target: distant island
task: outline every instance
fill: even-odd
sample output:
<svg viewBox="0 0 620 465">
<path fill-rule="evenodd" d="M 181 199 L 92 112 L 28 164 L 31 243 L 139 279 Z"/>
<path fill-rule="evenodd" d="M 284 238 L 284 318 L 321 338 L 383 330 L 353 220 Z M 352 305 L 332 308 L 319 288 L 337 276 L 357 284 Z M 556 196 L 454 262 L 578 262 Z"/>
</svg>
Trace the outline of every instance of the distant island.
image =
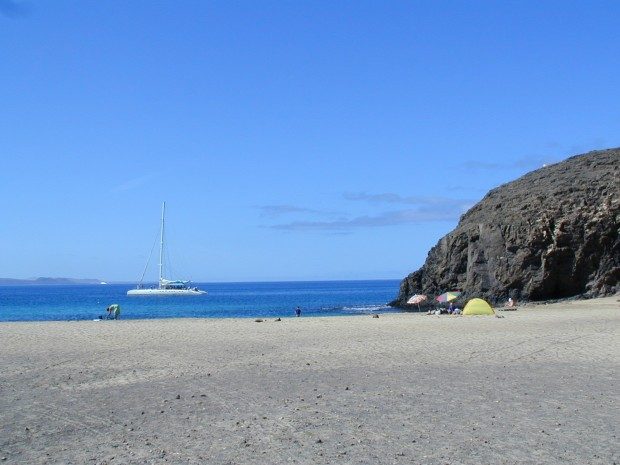
<svg viewBox="0 0 620 465">
<path fill-rule="evenodd" d="M 65 278 L 41 277 L 36 278 L 24 279 L 4 278 L 0 278 L 0 286 L 10 286 L 33 285 L 79 285 L 106 284 L 105 282 L 99 279 L 87 279 Z"/>
</svg>

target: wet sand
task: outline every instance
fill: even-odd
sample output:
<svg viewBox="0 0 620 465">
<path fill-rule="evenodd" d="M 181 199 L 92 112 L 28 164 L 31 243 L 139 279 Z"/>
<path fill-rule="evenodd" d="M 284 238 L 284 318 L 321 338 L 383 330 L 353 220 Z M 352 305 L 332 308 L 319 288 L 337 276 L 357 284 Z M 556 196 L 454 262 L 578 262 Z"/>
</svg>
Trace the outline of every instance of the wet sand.
<svg viewBox="0 0 620 465">
<path fill-rule="evenodd" d="M 301 463 L 306 464 L 533 464 L 620 464 L 618 434 L 619 414 L 618 363 L 620 352 L 620 295 L 610 298 L 527 307 L 500 313 L 504 318 L 388 314 L 379 316 L 269 319 L 257 324 L 253 319 L 190 319 L 135 321 L 0 323 L 0 463 L 57 464 L 156 464 L 160 463 L 265 464 Z"/>
</svg>

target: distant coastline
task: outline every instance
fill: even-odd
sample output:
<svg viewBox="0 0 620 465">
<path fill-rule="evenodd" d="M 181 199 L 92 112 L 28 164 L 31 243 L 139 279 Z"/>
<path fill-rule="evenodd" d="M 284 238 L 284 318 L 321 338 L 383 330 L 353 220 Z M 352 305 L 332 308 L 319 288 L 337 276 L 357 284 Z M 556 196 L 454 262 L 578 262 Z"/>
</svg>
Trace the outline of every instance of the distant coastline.
<svg viewBox="0 0 620 465">
<path fill-rule="evenodd" d="M 78 285 L 82 284 L 86 285 L 99 284 L 105 284 L 104 280 L 96 279 L 87 279 L 67 278 L 40 277 L 36 278 L 25 279 L 5 278 L 0 278 L 0 286 L 11 286 L 44 285 Z"/>
</svg>

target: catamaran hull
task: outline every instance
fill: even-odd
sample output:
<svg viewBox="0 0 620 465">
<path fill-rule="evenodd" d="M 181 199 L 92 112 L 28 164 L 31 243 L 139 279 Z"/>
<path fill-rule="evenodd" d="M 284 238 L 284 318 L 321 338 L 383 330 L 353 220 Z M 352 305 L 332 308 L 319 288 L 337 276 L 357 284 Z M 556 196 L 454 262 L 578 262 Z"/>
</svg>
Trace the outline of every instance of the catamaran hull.
<svg viewBox="0 0 620 465">
<path fill-rule="evenodd" d="M 207 291 L 187 289 L 135 289 L 127 291 L 127 296 L 191 296 L 202 295 L 207 294 Z"/>
</svg>

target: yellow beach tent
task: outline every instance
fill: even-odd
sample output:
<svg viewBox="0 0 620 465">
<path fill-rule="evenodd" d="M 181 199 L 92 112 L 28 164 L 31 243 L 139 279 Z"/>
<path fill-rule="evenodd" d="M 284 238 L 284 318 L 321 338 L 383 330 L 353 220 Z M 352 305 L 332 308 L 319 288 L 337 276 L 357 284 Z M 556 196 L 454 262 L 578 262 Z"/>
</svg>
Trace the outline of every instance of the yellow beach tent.
<svg viewBox="0 0 620 465">
<path fill-rule="evenodd" d="M 478 298 L 474 298 L 469 301 L 465 306 L 463 310 L 463 315 L 494 315 L 495 313 L 489 303 L 482 299 Z"/>
</svg>

